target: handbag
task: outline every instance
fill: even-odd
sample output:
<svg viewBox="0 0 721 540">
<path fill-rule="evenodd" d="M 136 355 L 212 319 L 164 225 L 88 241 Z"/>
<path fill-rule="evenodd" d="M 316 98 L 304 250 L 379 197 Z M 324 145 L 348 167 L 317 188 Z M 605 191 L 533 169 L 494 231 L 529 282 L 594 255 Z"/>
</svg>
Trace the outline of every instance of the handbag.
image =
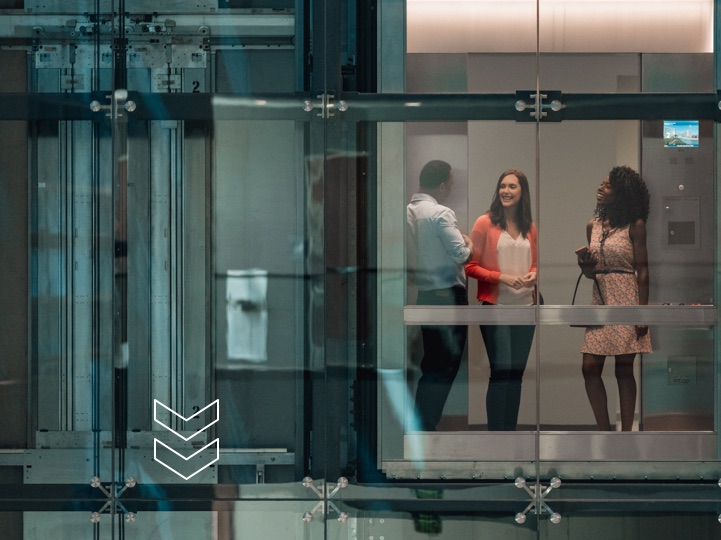
<svg viewBox="0 0 721 540">
<path fill-rule="evenodd" d="M 544 305 L 545 303 L 544 299 L 537 286 L 534 286 L 533 293 L 533 305 Z"/>
<path fill-rule="evenodd" d="M 583 271 L 581 271 L 576 282 L 572 299 L 571 305 L 575 305 L 575 301 L 577 293 L 578 288 L 581 280 L 583 276 Z M 597 288 L 602 306 L 605 302 L 601 289 L 596 278 L 596 274 L 594 273 L 593 278 L 594 286 Z M 570 327 L 574 327 L 591 328 L 600 326 L 601 325 L 581 324 L 570 324 Z"/>
</svg>

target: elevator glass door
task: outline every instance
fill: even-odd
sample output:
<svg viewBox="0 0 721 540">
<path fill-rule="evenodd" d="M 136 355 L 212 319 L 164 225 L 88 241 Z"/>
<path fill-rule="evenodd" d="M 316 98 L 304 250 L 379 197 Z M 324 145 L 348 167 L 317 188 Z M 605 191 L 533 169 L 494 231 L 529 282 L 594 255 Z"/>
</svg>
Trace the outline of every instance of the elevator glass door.
<svg viewBox="0 0 721 540">
<path fill-rule="evenodd" d="M 649 17 L 638 31 L 646 37 L 632 43 L 604 41 L 604 30 L 633 15 L 621 8 L 600 19 L 583 20 L 581 7 L 566 6 L 569 24 L 556 26 L 559 6 L 547 1 L 526 6 L 532 15 L 508 21 L 508 33 L 524 37 L 499 46 L 483 23 L 495 8 L 483 4 L 443 6 L 428 1 L 408 4 L 407 92 L 415 87 L 420 95 L 404 94 L 392 120 L 405 120 L 405 194 L 381 184 L 383 201 L 399 215 L 416 186 L 421 165 L 435 155 L 457 165 L 454 192 L 448 200 L 464 233 L 471 230 L 476 218 L 488 209 L 498 173 L 509 168 L 520 168 L 529 174 L 534 217 L 539 227 L 539 285 L 546 305 L 530 307 L 474 306 L 451 309 L 416 306 L 412 288 L 405 300 L 405 329 L 392 327 L 398 302 L 403 302 L 401 250 L 387 238 L 402 238 L 403 220 L 381 213 L 379 223 L 395 225 L 378 252 L 387 261 L 385 287 L 380 294 L 383 335 L 378 359 L 389 367 L 379 391 L 383 415 L 379 453 L 385 472 L 396 478 L 513 478 L 518 474 L 543 477 L 560 474 L 569 479 L 647 477 L 647 466 L 658 477 L 659 461 L 684 460 L 683 474 L 667 471 L 671 478 L 713 475 L 718 452 L 714 390 L 717 372 L 713 365 L 717 316 L 714 295 L 714 156 L 713 121 L 718 117 L 709 44 L 713 34 L 710 22 L 697 42 L 679 41 L 671 54 L 665 41 L 652 38 L 654 25 L 675 15 L 649 7 Z M 575 306 L 570 306 L 578 272 L 574 250 L 587 242 L 584 227 L 594 212 L 596 188 L 614 166 L 627 164 L 648 177 L 652 208 L 647 224 L 651 289 L 648 307 L 590 307 L 590 281 L 583 279 Z M 649 324 L 655 353 L 635 360 L 637 395 L 632 434 L 599 433 L 586 395 L 581 367 L 582 325 Z M 518 430 L 514 433 L 487 433 L 484 397 L 489 383 L 486 351 L 476 325 L 536 325 L 535 341 L 524 375 Z M 468 355 L 447 402 L 443 418 L 434 433 L 412 434 L 413 392 L 423 352 L 416 327 L 433 324 L 469 325 Z M 614 431 L 622 429 L 611 356 L 606 360 L 608 407 Z M 663 139 L 671 124 L 692 119 L 688 147 L 674 147 Z M 693 280 L 686 279 L 682 265 L 693 252 Z M 474 283 L 469 284 L 469 300 L 474 304 Z M 434 27 L 447 30 L 425 39 Z M 599 167 L 592 181 L 586 168 Z"/>
</svg>

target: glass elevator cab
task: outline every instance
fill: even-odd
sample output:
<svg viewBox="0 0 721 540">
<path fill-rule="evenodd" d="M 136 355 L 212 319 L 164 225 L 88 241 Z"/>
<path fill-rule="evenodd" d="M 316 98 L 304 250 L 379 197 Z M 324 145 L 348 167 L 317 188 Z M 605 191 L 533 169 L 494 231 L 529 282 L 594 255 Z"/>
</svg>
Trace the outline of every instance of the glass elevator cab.
<svg viewBox="0 0 721 540">
<path fill-rule="evenodd" d="M 374 0 L 185 0 L 173 2 L 130 0 L 0 0 L 0 205 L 0 306 L 0 527 L 6 540 L 41 538 L 155 539 L 504 537 L 554 539 L 604 531 L 633 538 L 717 537 L 721 512 L 719 410 L 717 123 L 720 113 L 718 3 L 621 2 Z M 454 188 L 446 202 L 465 235 L 488 209 L 501 171 L 521 168 L 529 178 L 533 219 L 538 229 L 538 286 L 545 303 L 527 306 L 479 306 L 473 279 L 467 285 L 468 307 L 420 305 L 407 268 L 406 210 L 423 164 L 436 158 L 452 164 Z M 591 306 L 591 280 L 580 279 L 574 250 L 585 243 L 597 188 L 616 164 L 639 170 L 651 193 L 647 233 L 650 285 L 648 306 Z M 654 351 L 634 358 L 636 397 L 632 431 L 622 432 L 613 357 L 607 358 L 603 377 L 613 429 L 598 431 L 584 387 L 580 349 L 585 325 L 647 324 Z M 524 376 L 516 431 L 489 431 L 485 406 L 490 368 L 479 326 L 534 326 L 534 338 Z M 423 353 L 422 326 L 466 326 L 469 340 L 435 432 L 415 429 L 413 405 Z"/>
</svg>

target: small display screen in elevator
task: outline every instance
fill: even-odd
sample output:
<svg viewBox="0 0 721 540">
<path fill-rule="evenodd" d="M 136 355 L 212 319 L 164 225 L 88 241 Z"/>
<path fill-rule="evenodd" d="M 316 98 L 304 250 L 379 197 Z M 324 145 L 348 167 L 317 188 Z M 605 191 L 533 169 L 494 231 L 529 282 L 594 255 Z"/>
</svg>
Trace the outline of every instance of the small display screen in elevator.
<svg viewBox="0 0 721 540">
<path fill-rule="evenodd" d="M 699 121 L 664 121 L 664 147 L 699 147 Z"/>
</svg>

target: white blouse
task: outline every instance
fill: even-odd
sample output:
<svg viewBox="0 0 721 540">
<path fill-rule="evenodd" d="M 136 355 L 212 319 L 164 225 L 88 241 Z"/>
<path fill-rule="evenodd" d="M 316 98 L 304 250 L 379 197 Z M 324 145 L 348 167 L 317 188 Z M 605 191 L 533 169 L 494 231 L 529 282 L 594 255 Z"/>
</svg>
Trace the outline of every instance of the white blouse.
<svg viewBox="0 0 721 540">
<path fill-rule="evenodd" d="M 532 258 L 530 241 L 521 234 L 514 240 L 507 231 L 502 231 L 497 246 L 497 253 L 500 273 L 518 276 L 524 276 L 531 270 Z M 514 289 L 503 283 L 499 283 L 498 305 L 531 305 L 533 301 L 533 287 L 526 287 L 519 289 Z"/>
</svg>

